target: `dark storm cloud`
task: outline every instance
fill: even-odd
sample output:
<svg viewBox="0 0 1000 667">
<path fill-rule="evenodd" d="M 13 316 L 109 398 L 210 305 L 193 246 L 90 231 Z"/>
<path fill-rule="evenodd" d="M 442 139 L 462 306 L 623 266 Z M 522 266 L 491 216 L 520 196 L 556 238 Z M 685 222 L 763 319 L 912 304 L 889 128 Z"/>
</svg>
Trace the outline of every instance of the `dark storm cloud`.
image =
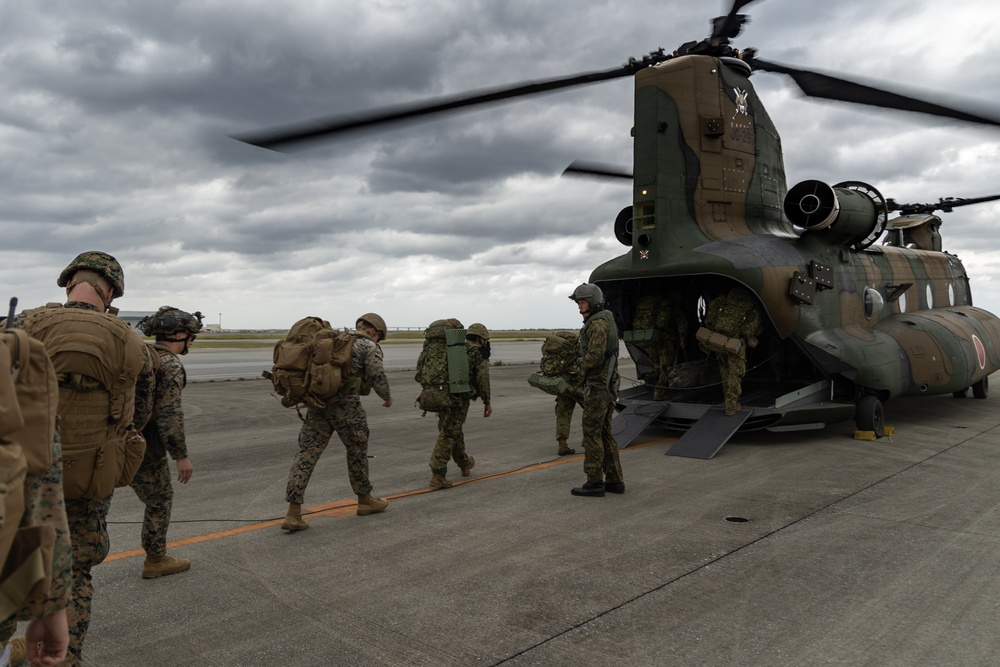
<svg viewBox="0 0 1000 667">
<path fill-rule="evenodd" d="M 157 302 L 175 273 L 233 303 L 245 303 L 248 290 L 258 290 L 274 312 L 291 299 L 282 286 L 327 280 L 323 294 L 373 293 L 366 279 L 372 272 L 428 292 L 439 282 L 458 285 L 472 273 L 484 284 L 541 284 L 526 300 L 546 314 L 552 284 L 578 282 L 596 265 L 624 251 L 611 234 L 612 219 L 631 199 L 631 186 L 557 178 L 564 167 L 577 158 L 632 167 L 632 81 L 624 79 L 325 144 L 287 155 L 246 146 L 227 135 L 460 92 L 616 67 L 632 56 L 702 38 L 712 17 L 728 10 L 728 3 L 585 0 L 568 5 L 519 0 L 335 2 L 80 3 L 62 2 L 0 4 L 0 280 L 6 286 L 28 279 L 42 301 L 51 300 L 51 278 L 74 253 L 103 244 L 132 270 L 130 294 Z M 761 58 L 996 102 L 1000 70 L 990 42 L 997 26 L 989 5 L 892 2 L 767 0 L 744 8 L 752 17 L 737 45 L 761 47 Z M 782 136 L 789 179 L 864 180 L 905 201 L 989 193 L 994 189 L 997 139 L 988 133 L 798 98 L 785 78 L 760 73 L 753 79 Z M 946 219 L 947 240 L 981 246 L 996 207 L 957 212 Z"/>
</svg>

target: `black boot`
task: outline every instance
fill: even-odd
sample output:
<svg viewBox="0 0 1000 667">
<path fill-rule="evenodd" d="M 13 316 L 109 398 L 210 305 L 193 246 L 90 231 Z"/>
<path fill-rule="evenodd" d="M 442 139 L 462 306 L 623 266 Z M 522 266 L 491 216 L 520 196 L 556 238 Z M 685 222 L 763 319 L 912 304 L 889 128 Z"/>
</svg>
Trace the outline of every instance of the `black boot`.
<svg viewBox="0 0 1000 667">
<path fill-rule="evenodd" d="M 605 488 L 603 483 L 599 482 L 591 482 L 587 481 L 582 487 L 576 487 L 571 490 L 572 495 L 594 497 L 603 497 L 605 494 Z"/>
<path fill-rule="evenodd" d="M 624 494 L 625 490 L 625 486 L 623 481 L 604 481 L 604 488 L 606 492 L 614 493 L 619 494 Z"/>
</svg>

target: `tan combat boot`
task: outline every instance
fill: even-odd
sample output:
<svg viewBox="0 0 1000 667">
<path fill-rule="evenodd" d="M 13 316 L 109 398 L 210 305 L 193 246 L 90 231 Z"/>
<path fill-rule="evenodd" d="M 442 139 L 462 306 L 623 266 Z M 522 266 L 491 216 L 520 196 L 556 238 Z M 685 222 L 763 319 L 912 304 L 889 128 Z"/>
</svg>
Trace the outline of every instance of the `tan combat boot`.
<svg viewBox="0 0 1000 667">
<path fill-rule="evenodd" d="M 180 559 L 165 555 L 159 556 L 147 556 L 143 564 L 142 578 L 147 579 L 151 579 L 187 571 L 190 567 L 190 561 L 186 559 Z"/>
<path fill-rule="evenodd" d="M 370 493 L 359 496 L 356 514 L 360 516 L 364 516 L 384 511 L 389 504 L 387 500 L 372 496 Z"/>
<path fill-rule="evenodd" d="M 449 488 L 453 486 L 453 483 L 447 479 L 444 475 L 438 474 L 433 474 L 432 478 L 429 484 L 432 488 Z"/>
<path fill-rule="evenodd" d="M 575 449 L 569 447 L 567 441 L 564 439 L 560 439 L 558 442 L 558 447 L 557 456 L 563 456 L 577 453 Z"/>
<path fill-rule="evenodd" d="M 309 525 L 301 516 L 301 503 L 290 503 L 287 514 L 281 527 L 281 529 L 289 531 L 298 531 L 307 529 Z"/>
<path fill-rule="evenodd" d="M 464 477 L 469 477 L 471 470 L 475 464 L 475 459 L 471 455 L 468 459 L 466 466 L 461 467 L 461 475 Z"/>
</svg>

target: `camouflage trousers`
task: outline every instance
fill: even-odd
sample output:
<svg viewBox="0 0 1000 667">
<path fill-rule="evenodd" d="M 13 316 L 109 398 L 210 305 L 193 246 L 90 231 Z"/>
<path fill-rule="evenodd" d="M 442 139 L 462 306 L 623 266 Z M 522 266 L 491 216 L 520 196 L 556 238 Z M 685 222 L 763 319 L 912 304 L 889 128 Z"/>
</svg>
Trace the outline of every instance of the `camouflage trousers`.
<svg viewBox="0 0 1000 667">
<path fill-rule="evenodd" d="M 145 506 L 144 518 L 141 531 L 141 544 L 147 556 L 163 556 L 166 551 L 166 537 L 171 515 L 173 495 L 169 465 L 166 458 L 150 461 L 144 460 L 135 474 L 130 486 Z"/>
<path fill-rule="evenodd" d="M 70 531 L 73 561 L 72 566 L 73 582 L 70 604 L 67 609 L 67 617 L 70 641 L 65 665 L 75 667 L 82 664 L 82 648 L 89 625 L 93 592 L 91 569 L 105 560 L 109 552 L 110 542 L 106 524 L 106 520 L 113 495 L 108 496 L 99 500 L 82 499 L 69 499 L 65 501 Z"/>
<path fill-rule="evenodd" d="M 652 368 L 651 372 L 653 379 L 651 384 L 664 389 L 669 386 L 669 372 L 677 360 L 677 345 L 671 340 L 664 340 L 654 344 L 647 344 L 641 348 L 649 357 Z"/>
<path fill-rule="evenodd" d="M 734 409 L 738 403 L 742 390 L 742 379 L 746 370 L 745 356 L 741 354 L 716 353 L 718 361 L 726 409 Z"/>
<path fill-rule="evenodd" d="M 584 399 L 582 393 L 571 389 L 555 397 L 555 403 L 556 433 L 557 441 L 561 442 L 568 440 L 570 434 L 572 417 L 577 404 L 584 407 Z"/>
<path fill-rule="evenodd" d="M 611 432 L 611 424 L 614 413 L 614 403 L 604 391 L 587 388 L 583 406 L 583 444 L 585 453 L 584 462 L 584 471 L 588 481 L 597 483 L 605 481 L 615 482 L 624 480 L 616 442 Z"/>
<path fill-rule="evenodd" d="M 467 418 L 471 401 L 467 398 L 458 398 L 459 406 L 438 412 L 438 426 L 439 434 L 434 448 L 430 458 L 429 465 L 433 474 L 446 475 L 449 461 L 453 460 L 460 467 L 467 465 L 469 458 L 465 450 L 463 426 Z"/>
<path fill-rule="evenodd" d="M 290 471 L 286 489 L 286 502 L 302 504 L 308 482 L 321 455 L 327 446 L 335 431 L 345 447 L 349 479 L 354 493 L 359 496 L 370 493 L 373 488 L 369 480 L 369 469 L 367 456 L 369 435 L 366 413 L 357 394 L 330 401 L 323 409 L 309 408 L 299 434 L 298 442 L 299 448 Z"/>
</svg>

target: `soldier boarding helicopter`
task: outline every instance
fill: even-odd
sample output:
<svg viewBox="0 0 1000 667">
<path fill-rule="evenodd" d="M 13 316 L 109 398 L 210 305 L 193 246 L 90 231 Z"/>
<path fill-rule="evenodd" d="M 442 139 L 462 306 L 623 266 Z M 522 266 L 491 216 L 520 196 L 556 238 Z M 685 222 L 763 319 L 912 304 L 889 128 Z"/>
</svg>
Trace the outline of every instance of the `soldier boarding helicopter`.
<svg viewBox="0 0 1000 667">
<path fill-rule="evenodd" d="M 898 204 L 867 183 L 806 181 L 787 188 L 780 138 L 749 78 L 758 70 L 789 75 L 806 95 L 1000 126 L 995 119 L 834 77 L 761 60 L 752 49 L 740 52 L 730 45 L 748 18 L 737 12 L 753 0 L 736 0 L 727 16 L 714 19 L 711 37 L 681 45 L 673 54 L 660 49 L 618 68 L 363 113 L 346 120 L 322 120 L 234 137 L 253 145 L 280 150 L 377 126 L 411 121 L 524 96 L 631 75 L 635 82 L 633 171 L 573 165 L 568 172 L 633 180 L 633 202 L 616 219 L 615 235 L 630 250 L 596 268 L 589 279 L 602 288 L 641 378 L 648 377 L 653 365 L 643 348 L 666 332 L 633 328 L 639 302 L 646 294 L 682 294 L 680 307 L 693 321 L 684 338 L 686 350 L 697 350 L 695 315 L 708 299 L 738 285 L 751 291 L 765 322 L 759 345 L 748 354 L 740 412 L 728 417 L 718 406 L 720 390 L 713 381 L 670 385 L 668 398 L 656 400 L 649 382 L 623 390 L 614 428 L 621 448 L 652 422 L 686 432 L 668 454 L 710 459 L 737 430 L 815 428 L 854 418 L 859 430 L 881 437 L 885 432 L 883 403 L 892 398 L 941 394 L 988 396 L 988 376 L 1000 367 L 1000 318 L 973 305 L 969 277 L 959 258 L 942 250 L 936 211 L 1000 198 L 996 196 L 922 204 Z M 691 352 L 689 362 L 706 368 L 704 353 Z"/>
</svg>

